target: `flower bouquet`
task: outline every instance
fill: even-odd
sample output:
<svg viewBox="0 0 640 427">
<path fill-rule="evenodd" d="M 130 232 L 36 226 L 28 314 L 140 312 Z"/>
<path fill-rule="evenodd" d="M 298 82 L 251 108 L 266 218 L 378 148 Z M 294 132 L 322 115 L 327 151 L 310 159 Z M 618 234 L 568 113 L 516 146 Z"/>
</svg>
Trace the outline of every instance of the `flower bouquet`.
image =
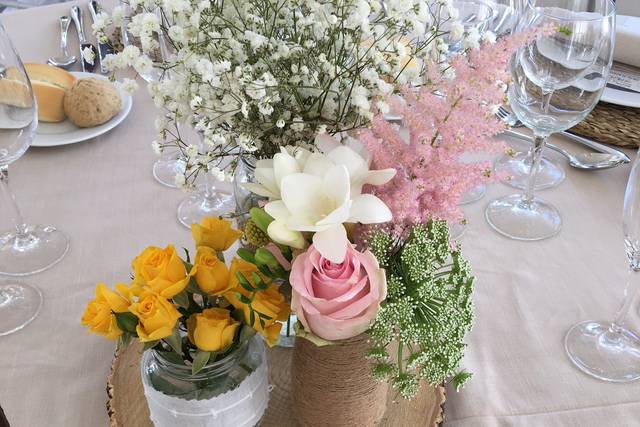
<svg viewBox="0 0 640 427">
<path fill-rule="evenodd" d="M 171 244 L 165 248 L 148 247 L 132 261 L 133 276 L 130 285 L 117 284 L 114 291 L 101 284 L 96 285 L 96 298 L 89 303 L 82 317 L 82 322 L 90 331 L 111 339 L 117 339 L 121 347 L 133 338 L 144 344 L 144 354 L 141 365 L 142 380 L 152 420 L 156 426 L 181 425 L 212 425 L 221 426 L 254 425 L 260 420 L 268 404 L 268 377 L 262 337 L 271 346 L 278 340 L 282 320 L 288 319 L 290 309 L 277 284 L 263 274 L 257 266 L 236 257 L 231 260 L 229 268 L 225 263 L 223 254 L 242 234 L 233 229 L 227 221 L 208 217 L 200 224 L 194 224 L 191 230 L 197 250 L 192 260 L 187 250 L 183 260 Z"/>
</svg>

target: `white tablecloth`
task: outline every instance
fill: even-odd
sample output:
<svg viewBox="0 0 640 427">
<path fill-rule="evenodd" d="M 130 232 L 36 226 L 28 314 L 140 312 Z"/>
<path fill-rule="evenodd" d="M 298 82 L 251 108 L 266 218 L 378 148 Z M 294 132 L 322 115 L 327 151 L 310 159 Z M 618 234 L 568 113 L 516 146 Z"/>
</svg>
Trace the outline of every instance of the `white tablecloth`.
<svg viewBox="0 0 640 427">
<path fill-rule="evenodd" d="M 477 275 L 476 320 L 464 365 L 475 376 L 460 394 L 448 389 L 445 423 L 449 426 L 631 426 L 640 423 L 640 382 L 619 385 L 600 382 L 585 375 L 572 366 L 564 353 L 563 338 L 567 329 L 578 320 L 611 318 L 621 299 L 626 271 L 621 231 L 622 199 L 629 166 L 601 172 L 576 172 L 563 161 L 568 179 L 558 188 L 544 192 L 544 197 L 555 204 L 563 214 L 564 228 L 557 237 L 537 243 L 513 242 L 494 233 L 484 220 L 483 209 L 489 200 L 513 191 L 500 183 L 492 186 L 483 200 L 464 208 L 470 224 L 461 241 Z M 79 320 L 86 303 L 92 297 L 96 281 L 111 284 L 128 278 L 130 260 L 148 244 L 190 246 L 190 233 L 176 221 L 175 208 L 184 194 L 161 186 L 152 179 L 151 166 L 155 159 L 150 147 L 155 110 L 145 91 L 135 95 L 133 110 L 124 123 L 106 135 L 84 143 L 49 149 L 32 148 L 10 168 L 11 182 L 28 221 L 55 225 L 71 237 L 71 248 L 65 259 L 51 270 L 23 279 L 42 288 L 45 300 L 42 312 L 32 324 L 15 334 L 0 338 L 0 403 L 13 427 L 61 426 L 66 427 L 107 425 L 105 383 L 113 352 L 113 344 L 86 333 Z M 61 4 L 0 16 L 24 61 L 43 61 L 58 50 L 57 17 L 68 12 L 70 4 Z M 0 207 L 0 229 L 10 227 L 7 209 Z M 640 321 L 635 304 L 630 323 L 640 330 Z M 567 147 L 575 151 L 580 148 L 568 142 Z M 74 53 L 76 38 L 70 37 Z"/>
</svg>

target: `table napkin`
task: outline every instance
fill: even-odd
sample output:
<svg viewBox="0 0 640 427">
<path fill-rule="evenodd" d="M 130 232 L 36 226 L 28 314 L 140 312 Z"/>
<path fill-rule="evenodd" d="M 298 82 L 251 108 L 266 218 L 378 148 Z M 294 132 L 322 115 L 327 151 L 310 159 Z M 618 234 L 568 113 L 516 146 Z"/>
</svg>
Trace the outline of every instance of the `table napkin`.
<svg viewBox="0 0 640 427">
<path fill-rule="evenodd" d="M 616 16 L 616 37 L 614 53 L 614 60 L 622 63 L 640 67 L 640 17 L 621 15 Z"/>
</svg>

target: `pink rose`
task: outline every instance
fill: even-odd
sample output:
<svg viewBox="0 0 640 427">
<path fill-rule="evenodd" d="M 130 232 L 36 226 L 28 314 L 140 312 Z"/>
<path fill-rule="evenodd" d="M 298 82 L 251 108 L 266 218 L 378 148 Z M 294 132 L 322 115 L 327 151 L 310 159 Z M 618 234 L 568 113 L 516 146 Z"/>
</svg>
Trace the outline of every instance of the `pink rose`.
<svg viewBox="0 0 640 427">
<path fill-rule="evenodd" d="M 328 341 L 350 338 L 365 332 L 374 320 L 380 308 L 380 304 L 386 297 L 386 284 L 385 271 L 379 267 L 378 261 L 370 251 L 359 252 L 349 243 L 344 261 L 338 264 L 326 259 L 311 245 L 306 252 L 297 256 L 293 262 L 290 278 L 292 289 L 292 302 L 291 307 L 306 330 Z"/>
</svg>

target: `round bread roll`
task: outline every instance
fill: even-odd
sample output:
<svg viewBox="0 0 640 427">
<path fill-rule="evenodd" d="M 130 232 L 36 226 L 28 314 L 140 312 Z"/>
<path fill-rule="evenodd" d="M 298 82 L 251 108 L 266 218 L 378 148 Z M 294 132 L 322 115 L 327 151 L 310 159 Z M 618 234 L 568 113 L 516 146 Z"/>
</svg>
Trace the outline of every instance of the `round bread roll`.
<svg viewBox="0 0 640 427">
<path fill-rule="evenodd" d="M 73 87 L 66 92 L 64 99 L 64 110 L 68 118 L 77 126 L 83 128 L 98 126 L 108 121 L 120 111 L 121 107 L 121 100 L 118 91 L 109 81 L 92 78 L 78 80 Z"/>
</svg>

